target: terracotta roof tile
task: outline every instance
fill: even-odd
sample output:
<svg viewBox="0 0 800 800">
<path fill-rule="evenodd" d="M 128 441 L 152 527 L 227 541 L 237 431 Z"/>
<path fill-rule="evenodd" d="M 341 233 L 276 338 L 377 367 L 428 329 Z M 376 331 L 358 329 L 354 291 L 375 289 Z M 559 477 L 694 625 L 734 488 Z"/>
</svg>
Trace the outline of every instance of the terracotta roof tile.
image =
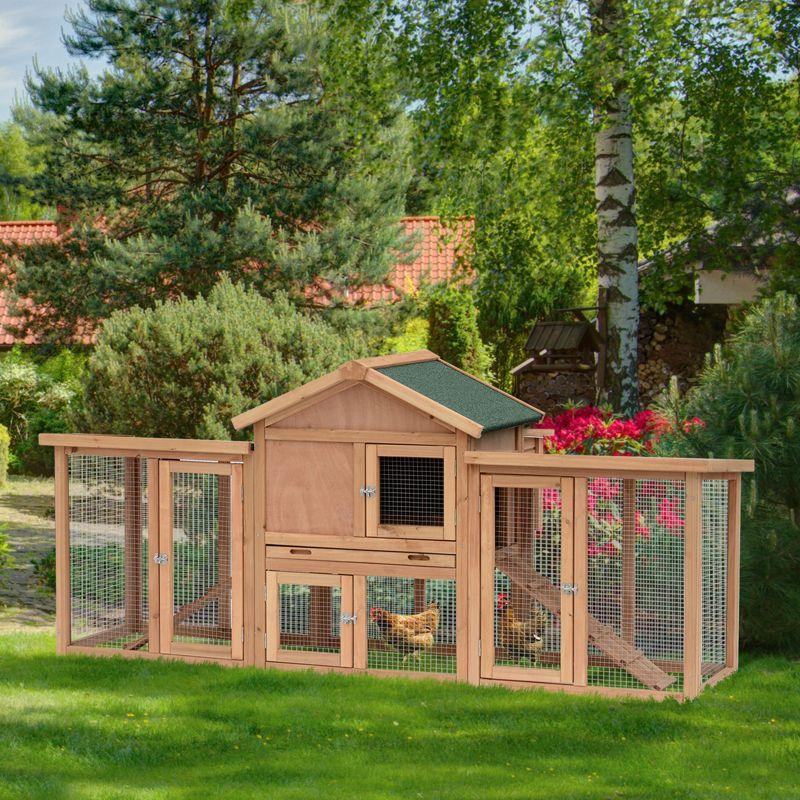
<svg viewBox="0 0 800 800">
<path fill-rule="evenodd" d="M 401 222 L 406 232 L 416 237 L 415 257 L 409 264 L 398 264 L 388 277 L 386 283 L 363 287 L 350 292 L 348 298 L 351 302 L 369 305 L 397 301 L 401 296 L 417 289 L 424 283 L 435 284 L 449 279 L 453 273 L 458 256 L 466 245 L 466 241 L 473 224 L 471 219 L 464 218 L 457 220 L 452 227 L 445 227 L 438 217 L 430 216 L 404 217 Z M 56 224 L 51 221 L 31 221 L 27 222 L 0 222 L 0 240 L 25 244 L 55 239 L 58 234 Z M 19 323 L 20 319 L 11 315 L 10 302 L 6 294 L 0 291 L 0 347 L 9 347 L 15 344 L 35 344 L 37 339 L 32 335 L 17 337 L 8 328 Z M 93 336 L 84 334 L 79 337 L 82 344 L 90 344 Z M 19 304 L 31 307 L 28 301 L 22 300 Z"/>
</svg>

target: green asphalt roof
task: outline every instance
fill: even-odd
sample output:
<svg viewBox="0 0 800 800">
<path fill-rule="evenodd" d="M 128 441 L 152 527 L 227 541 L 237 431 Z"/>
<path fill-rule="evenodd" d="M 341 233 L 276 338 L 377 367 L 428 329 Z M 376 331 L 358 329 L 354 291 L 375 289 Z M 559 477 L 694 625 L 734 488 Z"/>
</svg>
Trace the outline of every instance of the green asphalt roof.
<svg viewBox="0 0 800 800">
<path fill-rule="evenodd" d="M 379 367 L 378 371 L 401 384 L 468 418 L 481 425 L 488 432 L 537 422 L 544 416 L 523 403 L 440 361 L 432 360 L 393 366 Z"/>
</svg>

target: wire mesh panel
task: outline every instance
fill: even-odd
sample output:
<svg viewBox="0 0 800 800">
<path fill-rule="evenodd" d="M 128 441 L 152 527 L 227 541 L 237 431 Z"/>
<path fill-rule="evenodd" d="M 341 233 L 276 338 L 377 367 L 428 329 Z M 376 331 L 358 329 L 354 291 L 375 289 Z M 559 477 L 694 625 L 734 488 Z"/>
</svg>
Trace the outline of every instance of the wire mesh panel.
<svg viewBox="0 0 800 800">
<path fill-rule="evenodd" d="M 173 603 L 173 641 L 179 643 L 229 646 L 231 642 L 232 573 L 231 568 L 231 510 L 230 477 L 225 475 L 176 470 L 171 473 L 172 509 L 172 539 L 171 568 Z"/>
<path fill-rule="evenodd" d="M 588 633 L 589 639 L 588 684 L 633 689 L 681 690 L 683 665 L 683 582 L 685 507 L 685 485 L 680 480 L 599 478 L 588 481 Z"/>
<path fill-rule="evenodd" d="M 530 670 L 549 670 L 558 673 L 562 665 L 561 595 L 562 569 L 562 527 L 561 523 L 562 495 L 559 488 L 543 488 L 495 486 L 494 491 L 494 665 L 500 667 L 515 667 Z"/>
<path fill-rule="evenodd" d="M 379 461 L 380 499 L 380 524 L 395 526 L 427 526 L 440 527 L 444 525 L 444 463 L 442 458 L 430 458 L 395 456 L 380 456 Z"/>
<path fill-rule="evenodd" d="M 93 455 L 69 455 L 68 460 L 70 588 L 71 602 L 71 642 L 78 645 L 120 649 L 148 649 L 149 598 L 148 593 L 148 552 L 147 461 L 142 459 Z"/>
<path fill-rule="evenodd" d="M 268 658 L 286 662 L 343 666 L 343 628 L 356 622 L 352 612 L 352 578 L 305 574 L 267 572 L 268 598 L 267 603 L 268 625 Z M 349 585 L 347 603 L 343 602 L 343 581 Z M 348 643 L 352 645 L 352 627 L 348 627 Z"/>
<path fill-rule="evenodd" d="M 372 669 L 454 674 L 456 670 L 456 582 L 452 579 L 435 579 L 377 576 L 368 576 L 366 580 L 367 602 L 369 617 L 367 628 L 367 666 Z"/>
<path fill-rule="evenodd" d="M 727 609 L 726 605 L 728 574 L 728 481 L 723 479 L 702 480 L 702 502 L 701 506 L 702 526 L 702 680 L 706 681 L 725 666 L 727 645 Z"/>
</svg>

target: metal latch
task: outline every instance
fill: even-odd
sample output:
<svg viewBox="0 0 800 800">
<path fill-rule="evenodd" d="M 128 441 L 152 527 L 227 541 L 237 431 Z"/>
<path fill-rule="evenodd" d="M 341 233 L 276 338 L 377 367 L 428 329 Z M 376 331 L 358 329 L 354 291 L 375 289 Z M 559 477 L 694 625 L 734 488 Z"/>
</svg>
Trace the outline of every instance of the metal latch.
<svg viewBox="0 0 800 800">
<path fill-rule="evenodd" d="M 355 624 L 357 621 L 357 615 L 353 614 L 353 615 L 343 613 L 340 617 L 340 623 L 344 625 L 347 624 Z"/>
<path fill-rule="evenodd" d="M 167 553 L 156 553 L 153 559 L 156 564 L 161 565 L 166 565 L 169 560 Z"/>
<path fill-rule="evenodd" d="M 562 592 L 566 594 L 571 594 L 575 595 L 578 591 L 578 587 L 577 584 L 563 583 L 562 582 L 561 587 Z"/>
<path fill-rule="evenodd" d="M 376 494 L 376 487 L 367 485 L 361 487 L 360 491 L 362 496 L 368 498 L 373 498 Z"/>
</svg>

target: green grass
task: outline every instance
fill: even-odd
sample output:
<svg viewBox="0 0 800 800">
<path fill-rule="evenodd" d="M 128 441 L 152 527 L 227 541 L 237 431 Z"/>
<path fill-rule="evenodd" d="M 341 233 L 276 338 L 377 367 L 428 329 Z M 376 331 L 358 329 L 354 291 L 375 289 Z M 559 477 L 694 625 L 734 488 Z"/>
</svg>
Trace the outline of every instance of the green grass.
<svg viewBox="0 0 800 800">
<path fill-rule="evenodd" d="M 746 659 L 740 673 L 689 704 L 599 698 L 377 678 L 83 657 L 56 658 L 52 635 L 39 633 L 14 633 L 0 637 L 0 798 L 227 798 L 303 799 L 442 798 L 501 800 L 608 798 L 800 798 L 800 664 L 779 658 Z"/>
</svg>

